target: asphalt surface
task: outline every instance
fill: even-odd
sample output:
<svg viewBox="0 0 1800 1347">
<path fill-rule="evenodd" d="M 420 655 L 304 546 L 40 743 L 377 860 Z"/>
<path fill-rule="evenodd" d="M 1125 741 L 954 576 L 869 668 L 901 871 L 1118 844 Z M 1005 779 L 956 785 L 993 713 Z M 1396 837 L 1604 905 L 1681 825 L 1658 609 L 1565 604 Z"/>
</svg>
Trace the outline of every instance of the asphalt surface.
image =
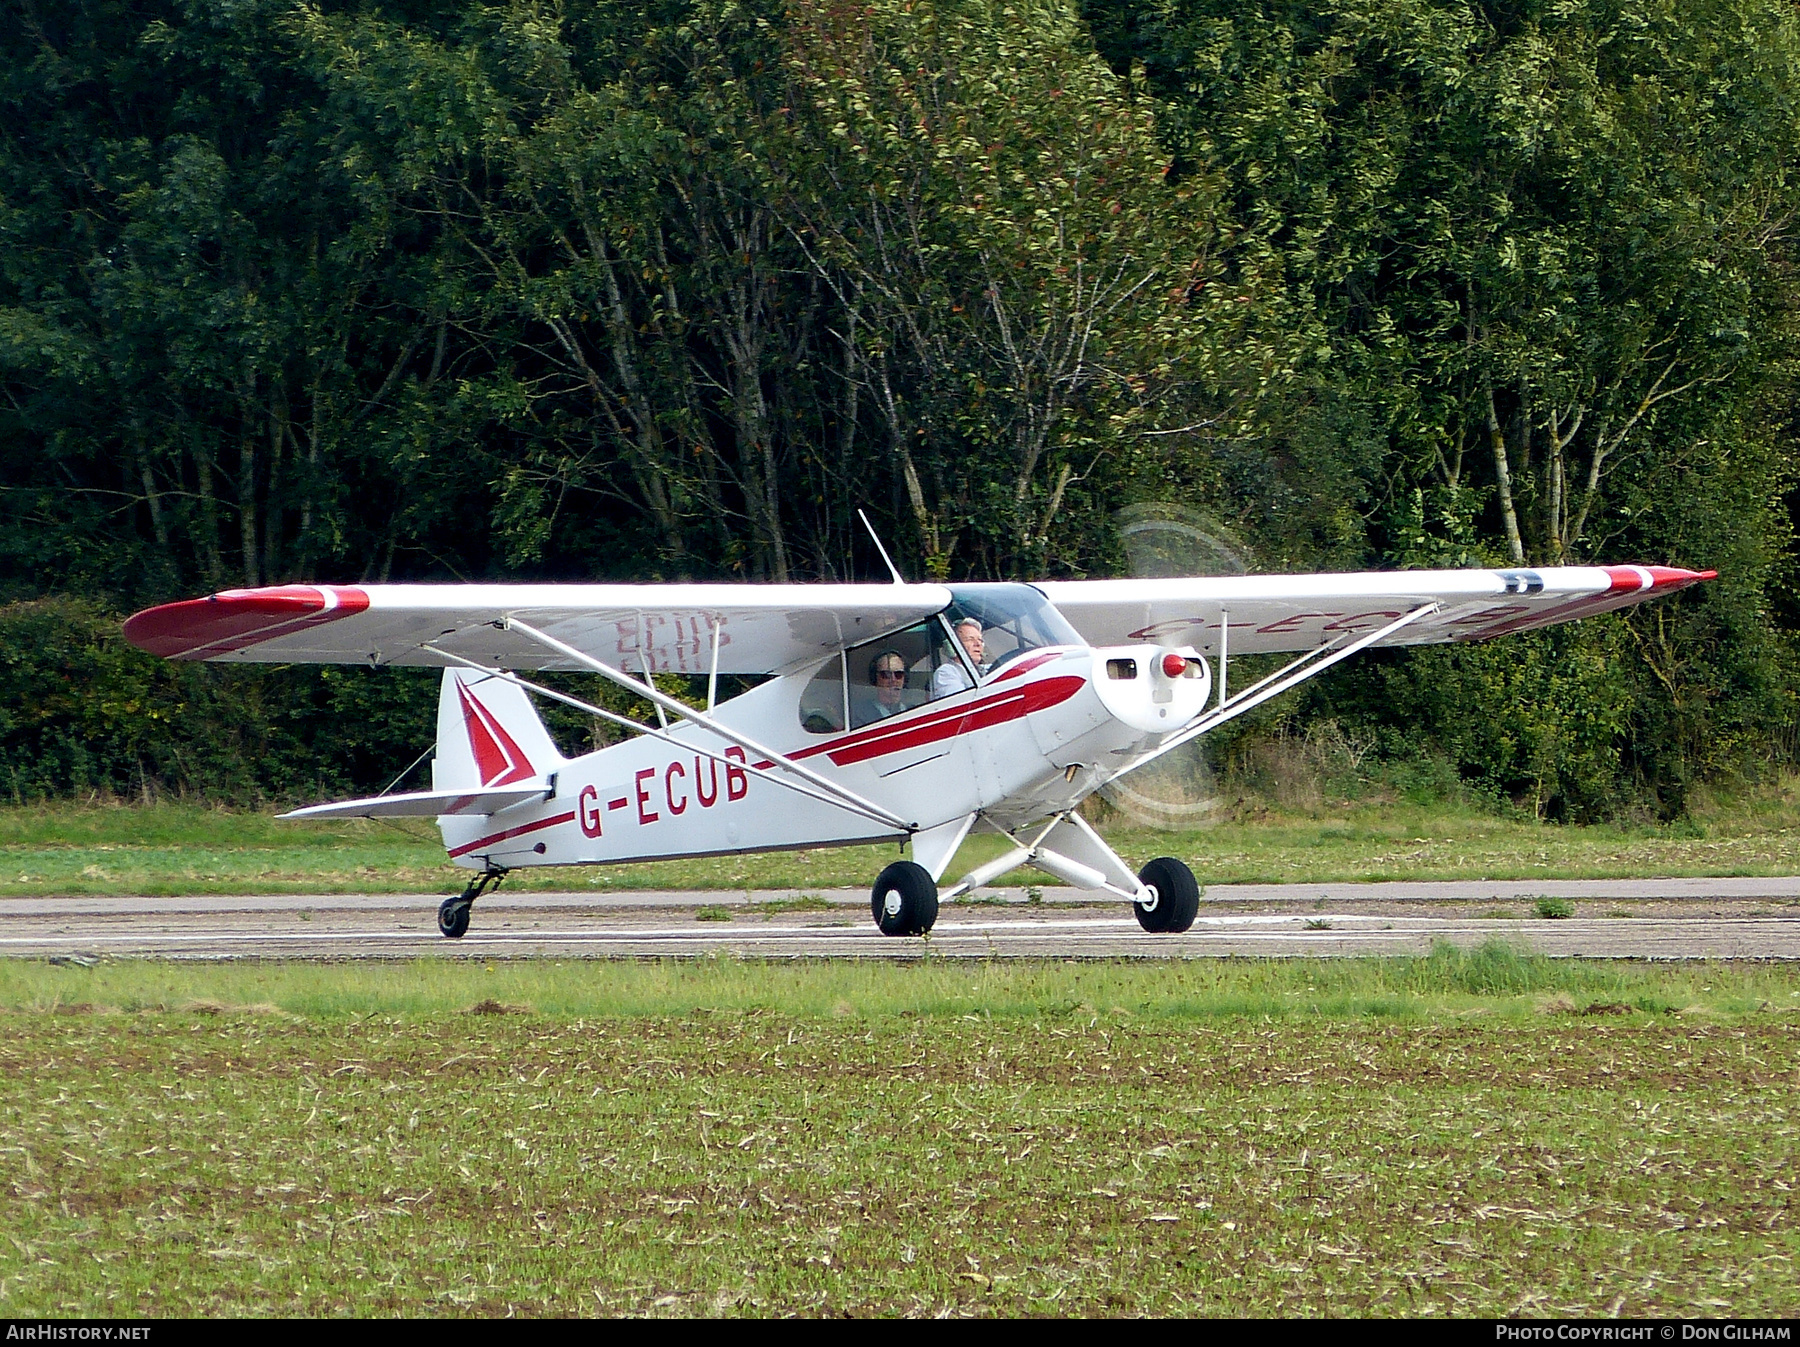
<svg viewBox="0 0 1800 1347">
<path fill-rule="evenodd" d="M 203 959 L 694 957 L 706 955 L 907 959 L 921 957 L 1309 957 L 1426 952 L 1439 941 L 1466 947 L 1497 936 L 1553 956 L 1800 959 L 1800 878 L 1212 886 L 1193 930 L 1176 937 L 1142 933 L 1126 905 L 1065 889 L 1041 889 L 1034 904 L 1021 888 L 986 890 L 978 902 L 946 904 L 928 940 L 884 938 L 874 929 L 862 890 L 756 893 L 497 893 L 479 901 L 468 936 L 448 941 L 435 930 L 436 895 L 218 896 L 0 899 L 0 956 L 51 958 L 153 957 Z M 1574 903 L 1572 917 L 1546 920 L 1535 914 L 1535 899 L 1548 896 Z"/>
</svg>

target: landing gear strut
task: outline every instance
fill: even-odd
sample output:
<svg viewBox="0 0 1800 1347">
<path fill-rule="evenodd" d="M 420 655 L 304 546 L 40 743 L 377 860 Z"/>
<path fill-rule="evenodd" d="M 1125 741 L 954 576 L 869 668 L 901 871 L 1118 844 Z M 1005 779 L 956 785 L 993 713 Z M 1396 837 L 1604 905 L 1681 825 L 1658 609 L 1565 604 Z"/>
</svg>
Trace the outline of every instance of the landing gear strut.
<svg viewBox="0 0 1800 1347">
<path fill-rule="evenodd" d="M 438 913 L 438 927 L 446 938 L 459 939 L 466 934 L 470 923 L 472 905 L 477 898 L 497 885 L 507 872 L 497 867 L 490 867 L 470 882 L 459 896 L 447 899 L 441 904 Z"/>
</svg>

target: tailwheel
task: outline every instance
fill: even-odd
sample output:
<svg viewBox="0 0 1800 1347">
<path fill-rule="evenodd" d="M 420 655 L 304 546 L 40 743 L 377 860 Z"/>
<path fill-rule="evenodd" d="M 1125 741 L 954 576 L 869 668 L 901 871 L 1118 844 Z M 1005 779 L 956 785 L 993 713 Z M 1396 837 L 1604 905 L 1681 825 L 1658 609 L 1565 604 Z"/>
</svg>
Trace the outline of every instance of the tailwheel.
<svg viewBox="0 0 1800 1347">
<path fill-rule="evenodd" d="M 914 862 L 898 861 L 886 867 L 875 882 L 871 898 L 872 914 L 883 935 L 910 936 L 923 935 L 933 927 L 938 913 L 937 886 L 929 871 Z"/>
<path fill-rule="evenodd" d="M 467 932 L 470 923 L 472 907 L 472 901 L 458 897 L 445 900 L 438 910 L 438 928 L 446 938 L 459 939 Z"/>
<path fill-rule="evenodd" d="M 444 900 L 438 911 L 438 926 L 441 934 L 450 939 L 461 939 L 469 928 L 474 901 L 499 883 L 506 873 L 503 869 L 491 868 L 472 880 L 460 895 Z"/>
<path fill-rule="evenodd" d="M 1200 887 L 1191 869 L 1179 859 L 1164 857 L 1150 861 L 1139 873 L 1138 879 L 1149 889 L 1150 902 L 1135 901 L 1132 908 L 1143 930 L 1155 933 L 1181 933 L 1191 927 L 1198 914 Z"/>
</svg>

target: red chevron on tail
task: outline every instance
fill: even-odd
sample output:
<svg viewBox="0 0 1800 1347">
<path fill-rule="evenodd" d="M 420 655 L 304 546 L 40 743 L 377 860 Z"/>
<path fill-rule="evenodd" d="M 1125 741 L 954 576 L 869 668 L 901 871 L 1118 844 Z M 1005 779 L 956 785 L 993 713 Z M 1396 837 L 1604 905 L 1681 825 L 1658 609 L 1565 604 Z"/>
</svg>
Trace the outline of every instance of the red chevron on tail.
<svg viewBox="0 0 1800 1347">
<path fill-rule="evenodd" d="M 488 709 L 459 681 L 458 685 L 465 724 L 474 757 L 484 786 L 499 786 L 533 778 L 538 774 L 525 753 Z"/>
</svg>

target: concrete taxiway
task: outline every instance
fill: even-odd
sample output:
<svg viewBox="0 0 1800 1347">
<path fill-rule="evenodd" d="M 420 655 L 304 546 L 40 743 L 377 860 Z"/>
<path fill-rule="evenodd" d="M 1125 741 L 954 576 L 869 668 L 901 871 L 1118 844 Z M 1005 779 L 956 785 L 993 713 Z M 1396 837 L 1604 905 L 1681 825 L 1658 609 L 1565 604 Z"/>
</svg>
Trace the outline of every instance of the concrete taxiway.
<svg viewBox="0 0 1800 1347">
<path fill-rule="evenodd" d="M 468 936 L 446 941 L 435 930 L 436 895 L 378 895 L 0 898 L 0 957 L 237 959 L 456 958 L 827 957 L 905 959 L 924 957 L 1310 957 L 1427 952 L 1436 943 L 1471 946 L 1497 936 L 1552 956 L 1672 959 L 1800 959 L 1800 878 L 1213 886 L 1193 930 L 1176 937 L 1143 934 L 1126 906 L 1067 889 L 986 891 L 978 902 L 946 904 L 929 939 L 882 938 L 870 922 L 866 894 L 857 890 L 757 893 L 497 893 L 480 900 Z M 1540 896 L 1574 903 L 1574 916 L 1548 920 L 1534 914 Z"/>
</svg>

